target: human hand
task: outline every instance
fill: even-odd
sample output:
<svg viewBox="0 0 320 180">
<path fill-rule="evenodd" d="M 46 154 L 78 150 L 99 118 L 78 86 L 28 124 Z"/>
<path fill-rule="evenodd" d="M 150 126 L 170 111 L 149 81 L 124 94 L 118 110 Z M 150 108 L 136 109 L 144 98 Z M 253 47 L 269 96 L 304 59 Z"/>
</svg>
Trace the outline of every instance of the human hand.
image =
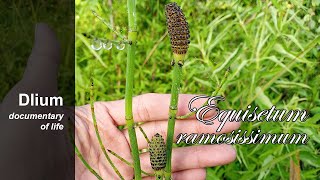
<svg viewBox="0 0 320 180">
<path fill-rule="evenodd" d="M 236 157 L 235 149 L 229 145 L 202 145 L 197 146 L 174 148 L 172 161 L 173 179 L 205 179 L 206 175 L 206 167 L 216 166 L 226 164 L 232 162 Z M 98 127 L 103 143 L 106 148 L 111 150 L 130 162 L 132 162 L 128 132 L 126 129 L 121 130 L 117 127 L 125 124 L 124 100 L 107 102 L 96 102 L 94 105 Z M 102 178 L 109 179 L 114 179 L 118 178 L 111 166 L 103 154 L 98 142 L 92 120 L 90 105 L 76 107 L 75 114 L 75 142 L 80 151 L 88 163 Z M 166 140 L 167 122 L 169 108 L 170 95 L 166 94 L 144 94 L 133 98 L 133 115 L 135 122 L 144 122 L 141 126 L 146 133 L 149 139 L 157 133 L 161 134 Z M 194 116 L 184 120 L 177 120 L 176 122 L 174 138 L 181 133 L 210 133 L 215 132 L 220 123 L 218 122 L 211 126 L 205 125 L 197 121 Z M 82 163 L 78 157 L 75 161 L 76 179 L 90 180 L 96 178 Z M 132 179 L 134 174 L 133 169 L 110 154 L 111 159 L 125 179 Z M 189 112 L 187 105 L 189 101 L 195 95 L 190 95 L 185 94 L 179 96 L 178 115 L 183 115 Z M 149 153 L 145 152 L 140 155 L 141 165 L 141 169 L 149 173 L 153 173 L 150 163 Z M 146 149 L 148 145 L 142 133 L 136 127 L 138 145 L 139 149 Z M 227 122 L 220 133 L 224 133 L 229 132 L 238 128 L 240 124 L 237 122 Z M 201 106 L 204 102 L 199 102 L 194 106 Z M 144 179 L 154 179 L 154 177 L 144 177 Z"/>
<path fill-rule="evenodd" d="M 42 131 L 39 126 L 48 120 L 27 120 L 23 119 L 17 120 L 9 120 L 9 114 L 13 113 L 19 113 L 28 114 L 32 113 L 59 112 L 63 113 L 60 109 L 53 107 L 19 106 L 19 93 L 37 93 L 41 96 L 57 96 L 57 83 L 58 69 L 60 61 L 60 45 L 54 31 L 47 25 L 43 23 L 36 24 L 34 43 L 31 54 L 28 59 L 27 66 L 22 78 L 8 93 L 0 105 L 0 140 L 1 144 L 0 153 L 0 179 L 44 179 L 70 179 L 74 174 L 73 168 L 74 164 L 74 160 L 70 160 L 71 153 L 66 151 L 72 149 L 66 145 L 65 131 L 54 132 L 52 131 Z"/>
<path fill-rule="evenodd" d="M 6 145 L 1 151 L 1 159 L 0 168 L 2 173 L 1 178 L 21 179 L 25 178 L 28 174 L 33 175 L 38 174 L 39 178 L 45 176 L 52 179 L 59 179 L 58 177 L 65 176 L 65 170 L 69 165 L 61 163 L 61 159 L 66 159 L 69 154 L 60 152 L 67 148 L 62 145 L 63 140 L 59 137 L 50 137 L 51 141 L 47 142 L 49 137 L 43 135 L 38 126 L 28 122 L 10 123 L 7 121 L 2 121 L 1 128 L 2 138 L 1 142 Z M 57 94 L 57 72 L 59 64 L 59 44 L 53 31 L 44 24 L 39 24 L 36 29 L 35 45 L 29 58 L 26 70 L 22 79 L 7 95 L 1 105 L 1 117 L 7 118 L 7 113 L 15 111 L 18 112 L 18 92 L 31 93 L 37 92 L 49 96 L 53 96 Z M 231 146 L 225 145 L 208 145 L 206 146 L 195 146 L 191 147 L 175 148 L 173 151 L 173 179 L 205 179 L 205 167 L 227 164 L 235 159 L 235 151 Z M 118 125 L 125 125 L 124 108 L 124 100 L 108 102 L 95 102 L 95 108 L 99 129 L 103 142 L 107 149 L 110 149 L 129 161 L 132 162 L 128 132 L 125 130 L 119 130 Z M 86 105 L 84 106 L 76 107 L 75 136 L 76 143 L 84 157 L 93 168 L 103 177 L 109 179 L 110 177 L 117 178 L 117 176 L 105 158 L 98 143 L 92 122 L 90 106 Z M 133 110 L 135 122 L 145 122 L 142 126 L 146 133 L 149 139 L 158 132 L 166 139 L 167 120 L 170 95 L 160 94 L 147 94 L 133 98 Z M 213 126 L 209 126 L 199 123 L 194 117 L 186 120 L 177 120 L 175 130 L 175 137 L 180 133 L 213 133 L 219 124 Z M 75 160 L 76 175 L 76 179 L 96 179 L 83 165 L 77 157 Z M 112 160 L 126 179 L 131 179 L 133 176 L 133 169 L 122 162 L 118 159 L 110 155 Z M 179 111 L 177 115 L 182 115 L 188 112 L 187 104 L 193 95 L 180 95 Z M 153 172 L 150 164 L 148 152 L 141 154 L 141 165 L 143 170 L 147 172 Z M 50 156 L 51 161 L 55 160 L 58 167 L 54 167 L 49 169 L 43 165 L 49 152 L 54 151 L 55 156 Z M 137 130 L 137 136 L 139 148 L 142 149 L 147 148 L 147 144 L 141 132 Z M 220 133 L 229 132 L 239 127 L 239 123 L 230 123 L 228 122 Z M 30 142 L 38 144 L 37 146 L 31 146 Z M 33 157 L 42 157 L 35 159 L 29 159 Z M 149 176 L 144 179 L 154 179 Z M 19 152 L 23 148 L 25 153 Z M 12 154 L 16 155 L 12 160 Z M 15 173 L 10 170 L 23 173 Z M 28 152 L 28 156 L 24 155 Z"/>
<path fill-rule="evenodd" d="M 43 23 L 38 23 L 35 28 L 34 44 L 30 55 L 27 61 L 27 65 L 24 72 L 22 79 L 11 89 L 5 97 L 2 103 L 3 104 L 2 108 L 7 109 L 14 109 L 18 107 L 18 96 L 17 94 L 22 92 L 27 93 L 37 93 L 48 96 L 52 96 L 57 95 L 57 81 L 58 71 L 60 60 L 60 45 L 54 32 L 49 26 Z"/>
</svg>

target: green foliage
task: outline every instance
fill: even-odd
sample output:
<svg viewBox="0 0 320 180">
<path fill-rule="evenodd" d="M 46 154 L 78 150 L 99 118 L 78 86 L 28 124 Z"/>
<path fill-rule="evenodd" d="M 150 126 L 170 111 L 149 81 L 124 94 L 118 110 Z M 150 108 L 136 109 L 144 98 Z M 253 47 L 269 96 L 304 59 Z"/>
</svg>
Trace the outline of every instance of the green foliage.
<svg viewBox="0 0 320 180">
<path fill-rule="evenodd" d="M 205 94 L 210 95 L 220 83 L 227 68 L 231 68 L 228 80 L 222 88 L 221 94 L 226 97 L 226 101 L 220 103 L 220 108 L 237 109 L 245 109 L 249 104 L 263 108 L 268 108 L 272 104 L 278 108 L 293 109 L 308 109 L 311 114 L 309 119 L 303 123 L 243 123 L 241 129 L 255 130 L 260 128 L 263 133 L 299 133 L 303 132 L 308 134 L 310 138 L 308 145 L 237 145 L 237 160 L 229 165 L 209 168 L 207 172 L 208 179 L 258 179 L 289 179 L 290 158 L 296 151 L 300 149 L 301 171 L 302 179 L 316 179 L 320 169 L 319 155 L 320 143 L 319 124 L 320 102 L 319 91 L 320 87 L 319 52 L 320 14 L 319 1 L 314 0 L 306 1 L 276 1 L 272 0 L 262 1 L 194 1 L 180 0 L 176 2 L 181 5 L 190 27 L 191 42 L 183 72 L 184 76 L 181 93 Z M 127 34 L 127 14 L 124 0 L 114 1 L 111 8 L 106 1 L 86 1 L 76 0 L 76 104 L 80 105 L 88 103 L 88 96 L 90 81 L 90 69 L 94 67 L 96 87 L 96 99 L 106 101 L 124 98 L 126 51 L 120 51 L 116 49 L 95 51 L 90 48 L 91 41 L 81 34 L 86 33 L 99 37 L 108 39 L 119 40 L 112 32 L 91 13 L 91 8 L 107 20 L 113 19 L 115 29 L 123 34 Z M 138 43 L 135 62 L 134 91 L 136 95 L 152 92 L 159 93 L 169 93 L 171 88 L 170 63 L 172 58 L 168 36 L 158 44 L 159 39 L 166 33 L 164 6 L 169 1 L 138 1 L 137 7 Z M 155 45 L 157 46 L 151 58 L 147 58 Z"/>
</svg>

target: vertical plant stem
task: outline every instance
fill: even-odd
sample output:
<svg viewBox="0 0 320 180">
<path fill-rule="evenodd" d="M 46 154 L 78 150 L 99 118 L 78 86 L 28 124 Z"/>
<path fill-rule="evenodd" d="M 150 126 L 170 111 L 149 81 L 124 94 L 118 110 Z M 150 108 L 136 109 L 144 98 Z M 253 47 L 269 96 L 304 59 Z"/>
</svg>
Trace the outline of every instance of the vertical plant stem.
<svg viewBox="0 0 320 180">
<path fill-rule="evenodd" d="M 109 150 L 107 151 L 113 155 L 126 164 L 131 167 L 134 168 L 134 167 L 133 163 L 130 163 L 130 162 L 119 155 L 111 150 Z M 142 170 L 141 171 L 142 173 L 148 176 L 152 176 L 155 174 L 148 173 Z"/>
<path fill-rule="evenodd" d="M 75 152 L 78 157 L 82 162 L 87 169 L 99 180 L 103 180 L 99 174 L 91 167 L 83 157 L 79 150 L 78 149 L 76 145 L 74 145 L 75 151 Z"/>
<path fill-rule="evenodd" d="M 166 179 L 170 179 L 171 177 L 171 167 L 172 149 L 174 132 L 176 116 L 178 108 L 178 100 L 180 87 L 182 72 L 182 65 L 179 65 L 177 60 L 175 60 L 175 62 L 173 66 L 173 79 L 171 93 L 171 100 L 169 110 L 169 116 L 167 134 L 167 141 L 166 139 L 167 147 L 166 152 L 167 156 L 167 160 L 166 164 L 165 175 Z"/>
<path fill-rule="evenodd" d="M 120 179 L 124 180 L 123 176 L 121 174 L 118 169 L 117 169 L 107 153 L 102 141 L 101 138 L 98 127 L 95 114 L 94 105 L 94 84 L 92 75 L 91 74 L 90 81 L 91 79 L 90 96 L 90 104 L 92 116 L 93 121 L 96 134 L 99 144 L 108 162 L 109 162 L 113 169 L 119 177 Z"/>
<path fill-rule="evenodd" d="M 84 158 L 83 156 L 77 147 L 75 143 L 74 134 L 75 129 L 71 127 L 74 127 L 74 124 L 70 122 L 72 121 L 69 118 L 68 120 L 68 133 L 70 140 L 70 142 L 73 146 L 75 151 L 75 153 L 77 156 L 81 161 L 86 168 L 99 180 L 103 180 L 101 176 L 94 170 Z"/>
<path fill-rule="evenodd" d="M 182 11 L 178 5 L 174 2 L 166 5 L 165 8 L 165 12 L 167 20 L 167 24 L 168 32 L 170 37 L 171 47 L 173 54 L 173 62 L 171 63 L 173 67 L 173 73 L 171 94 L 171 98 L 169 110 L 169 116 L 167 133 L 167 137 L 166 144 L 167 142 L 166 150 L 166 154 L 167 158 L 165 170 L 165 179 L 170 180 L 172 172 L 171 173 L 171 168 L 173 139 L 175 127 L 175 122 L 177 114 L 178 108 L 178 100 L 180 88 L 181 79 L 182 75 L 182 68 L 185 56 L 187 52 L 190 41 L 189 42 L 189 37 L 190 37 L 188 24 L 184 15 Z M 176 26 L 178 23 L 179 27 Z"/>
<path fill-rule="evenodd" d="M 136 24 L 136 5 L 135 0 L 127 0 L 128 16 L 129 29 L 128 34 L 128 39 L 129 43 L 127 49 L 127 58 L 126 79 L 125 102 L 125 109 L 126 123 L 128 130 L 131 148 L 133 160 L 134 162 L 134 170 L 135 180 L 141 180 L 141 168 L 140 163 L 139 152 L 136 135 L 134 124 L 134 121 L 132 111 L 132 105 L 133 87 L 134 65 L 135 56 L 136 42 L 137 33 Z"/>
</svg>

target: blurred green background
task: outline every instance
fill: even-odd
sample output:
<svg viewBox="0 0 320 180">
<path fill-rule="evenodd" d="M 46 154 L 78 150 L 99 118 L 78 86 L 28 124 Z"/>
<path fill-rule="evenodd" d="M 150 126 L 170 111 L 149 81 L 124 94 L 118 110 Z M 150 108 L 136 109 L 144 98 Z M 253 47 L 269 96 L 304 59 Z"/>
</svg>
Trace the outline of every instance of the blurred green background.
<svg viewBox="0 0 320 180">
<path fill-rule="evenodd" d="M 220 103 L 220 108 L 237 109 L 245 109 L 250 104 L 268 109 L 272 104 L 285 109 L 306 109 L 310 111 L 310 117 L 306 122 L 286 123 L 242 123 L 241 128 L 249 131 L 261 129 L 263 133 L 307 133 L 310 138 L 308 145 L 236 145 L 237 153 L 237 160 L 229 165 L 207 168 L 207 179 L 290 179 L 290 153 L 300 150 L 299 158 L 294 158 L 291 163 L 300 161 L 301 179 L 319 179 L 320 169 L 320 101 L 319 97 L 320 83 L 320 72 L 319 68 L 320 56 L 320 26 L 320 0 L 300 1 L 296 0 L 286 1 L 267 0 L 261 1 L 232 1 L 228 0 L 202 1 L 177 0 L 183 11 L 189 23 L 191 38 L 191 42 L 183 72 L 183 81 L 181 93 L 200 94 L 210 95 L 219 86 L 227 68 L 231 68 L 227 81 L 220 92 L 228 100 Z M 98 37 L 113 40 L 120 39 L 92 14 L 91 10 L 95 10 L 99 14 L 117 30 L 123 34 L 127 34 L 127 13 L 125 0 L 88 1 L 76 0 L 76 87 L 75 92 L 77 105 L 82 105 L 88 103 L 89 81 L 91 69 L 95 80 L 96 100 L 108 101 L 124 98 L 125 80 L 126 50 L 119 51 L 114 47 L 110 50 L 95 51 L 90 48 L 91 40 L 84 37 L 81 33 L 85 33 Z M 164 5 L 171 1 L 154 1 L 137 1 L 138 45 L 135 62 L 134 91 L 135 95 L 146 93 L 170 93 L 171 83 L 171 71 L 170 63 L 172 55 L 168 36 L 164 37 L 166 29 Z"/>
</svg>

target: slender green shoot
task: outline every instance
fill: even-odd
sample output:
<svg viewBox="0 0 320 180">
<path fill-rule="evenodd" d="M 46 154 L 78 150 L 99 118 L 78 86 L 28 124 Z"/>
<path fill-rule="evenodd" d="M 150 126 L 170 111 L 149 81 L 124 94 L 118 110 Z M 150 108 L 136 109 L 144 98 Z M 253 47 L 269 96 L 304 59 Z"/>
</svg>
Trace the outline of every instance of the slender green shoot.
<svg viewBox="0 0 320 180">
<path fill-rule="evenodd" d="M 94 84 L 92 75 L 91 76 L 90 80 L 91 79 L 90 96 L 90 104 L 92 116 L 93 121 L 96 134 L 99 144 L 108 162 L 109 162 L 113 169 L 119 177 L 120 179 L 124 180 L 123 176 L 121 174 L 112 161 L 107 153 L 105 148 L 102 142 L 98 127 L 95 114 L 94 105 Z"/>
<path fill-rule="evenodd" d="M 148 144 L 150 144 L 151 141 L 149 140 L 146 134 L 143 129 L 139 126 L 138 126 L 140 131 L 141 131 Z"/>
<path fill-rule="evenodd" d="M 110 24 L 103 18 L 99 15 L 93 10 L 91 10 L 94 16 L 95 16 L 100 20 L 112 31 L 118 36 L 123 39 L 126 39 L 125 36 L 124 36 L 113 28 L 111 24 Z"/>
<path fill-rule="evenodd" d="M 75 144 L 75 142 L 73 134 L 71 127 L 74 127 L 74 124 L 70 121 L 72 120 L 68 119 L 68 132 L 71 144 L 74 146 L 75 152 L 75 153 L 77 156 L 88 170 L 99 180 L 103 180 L 99 174 L 94 170 L 84 158 L 83 156 Z"/>
<path fill-rule="evenodd" d="M 78 157 L 89 171 L 98 179 L 101 180 L 103 180 L 99 174 L 89 165 L 83 157 L 79 150 L 78 149 L 76 145 L 74 145 L 75 151 L 75 152 Z"/>
<path fill-rule="evenodd" d="M 133 168 L 134 167 L 133 163 L 130 163 L 130 162 L 119 155 L 111 150 L 108 149 L 108 152 L 123 162 L 129 166 Z M 148 176 L 154 176 L 154 174 L 145 172 L 146 171 L 141 170 L 142 173 Z"/>
</svg>

